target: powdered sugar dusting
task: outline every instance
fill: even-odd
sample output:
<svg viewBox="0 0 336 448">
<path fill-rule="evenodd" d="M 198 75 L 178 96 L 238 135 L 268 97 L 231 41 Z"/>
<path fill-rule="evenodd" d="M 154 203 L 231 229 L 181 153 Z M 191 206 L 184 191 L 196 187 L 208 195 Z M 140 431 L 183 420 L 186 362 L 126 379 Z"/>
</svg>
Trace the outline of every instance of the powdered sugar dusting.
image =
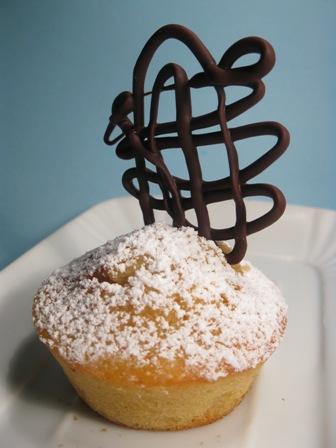
<svg viewBox="0 0 336 448">
<path fill-rule="evenodd" d="M 34 322 L 42 340 L 52 348 L 55 344 L 60 355 L 71 361 L 84 363 L 111 356 L 133 361 L 138 365 L 155 365 L 160 360 L 173 361 L 180 358 L 184 360 L 186 368 L 196 368 L 200 376 L 212 381 L 225 376 L 232 370 L 240 371 L 253 367 L 267 359 L 278 345 L 286 325 L 287 307 L 278 288 L 259 271 L 246 261 L 239 269 L 235 269 L 226 262 L 223 252 L 214 242 L 201 238 L 191 227 L 174 228 L 165 224 L 156 223 L 108 242 L 57 270 L 42 284 L 35 297 L 33 310 Z"/>
</svg>

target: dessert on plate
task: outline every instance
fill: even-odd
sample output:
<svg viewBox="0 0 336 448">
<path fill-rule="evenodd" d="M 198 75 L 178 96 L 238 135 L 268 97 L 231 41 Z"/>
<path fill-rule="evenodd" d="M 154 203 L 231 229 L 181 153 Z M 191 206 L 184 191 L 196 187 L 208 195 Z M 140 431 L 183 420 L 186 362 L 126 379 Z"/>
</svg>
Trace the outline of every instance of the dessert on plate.
<svg viewBox="0 0 336 448">
<path fill-rule="evenodd" d="M 274 51 L 268 42 L 256 37 L 242 39 L 228 49 L 218 64 L 195 34 L 180 25 L 167 25 L 156 32 L 142 50 L 134 69 L 133 92 L 124 92 L 115 99 L 104 139 L 109 145 L 118 142 L 117 155 L 125 159 L 135 159 L 135 168 L 128 169 L 122 179 L 127 190 L 139 200 L 146 226 L 107 242 L 53 272 L 41 285 L 35 296 L 33 306 L 33 320 L 39 337 L 48 347 L 81 397 L 88 405 L 111 421 L 134 428 L 157 430 L 178 430 L 207 424 L 231 412 L 241 401 L 250 388 L 260 369 L 277 347 L 285 331 L 287 320 L 287 306 L 277 286 L 245 259 L 247 235 L 262 229 L 280 217 L 285 207 L 284 197 L 276 187 L 266 184 L 253 184 L 248 182 L 278 158 L 289 145 L 288 131 L 276 122 L 262 122 L 229 129 L 226 123 L 252 106 L 263 96 L 264 86 L 261 80 L 274 66 Z M 188 46 L 200 63 L 202 71 L 189 78 L 181 66 L 171 63 L 164 66 L 157 75 L 151 93 L 144 92 L 145 78 L 151 59 L 159 45 L 169 38 L 178 39 Z M 197 146 L 210 145 L 221 142 L 228 155 L 230 176 L 214 181 L 203 181 Z M 234 140 L 267 134 L 277 136 L 277 143 L 256 161 L 240 170 Z M 219 97 L 216 111 L 197 117 L 192 116 L 190 89 L 212 86 Z M 207 206 L 213 202 L 234 201 L 236 212 L 236 225 L 224 229 L 212 228 Z M 168 148 L 182 148 L 190 179 L 177 178 L 171 174 L 164 160 L 164 151 Z M 269 213 L 247 222 L 244 198 L 255 195 L 270 197 L 273 203 Z M 176 122 L 158 123 L 159 97 L 163 90 L 173 90 L 176 100 Z M 229 105 L 225 104 L 225 88 L 233 85 L 248 86 L 253 92 Z M 241 56 L 252 52 L 260 54 L 259 61 L 249 66 L 231 68 Z M 155 210 L 166 210 L 171 218 L 171 224 L 155 222 Z M 151 94 L 149 125 L 144 125 L 144 97 Z M 198 226 L 194 226 L 186 219 L 186 210 L 194 209 Z M 151 195 L 151 184 L 159 185 L 162 197 Z M 219 130 L 198 133 L 194 130 L 209 128 L 218 124 Z M 110 136 L 117 125 L 123 134 L 111 140 Z M 134 125 L 128 117 L 132 112 L 134 116 Z M 229 246 L 224 240 L 233 240 Z"/>
<path fill-rule="evenodd" d="M 208 423 L 230 412 L 241 400 L 251 385 L 260 368 L 277 346 L 285 330 L 287 307 L 278 288 L 259 271 L 248 262 L 233 266 L 228 263 L 222 250 L 212 241 L 199 236 L 191 227 L 175 228 L 166 224 L 156 223 L 110 241 L 55 271 L 42 285 L 36 295 L 34 305 L 34 322 L 41 340 L 48 346 L 79 394 L 92 408 L 112 421 L 133 427 L 153 429 L 181 429 Z"/>
</svg>

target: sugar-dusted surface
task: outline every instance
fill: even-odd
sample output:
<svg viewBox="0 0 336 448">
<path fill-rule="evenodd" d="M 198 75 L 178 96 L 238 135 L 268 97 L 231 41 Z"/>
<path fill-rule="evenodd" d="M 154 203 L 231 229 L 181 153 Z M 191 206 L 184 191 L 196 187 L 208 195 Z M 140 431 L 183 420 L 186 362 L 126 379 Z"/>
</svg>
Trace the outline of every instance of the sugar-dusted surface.
<svg viewBox="0 0 336 448">
<path fill-rule="evenodd" d="M 200 377 L 213 381 L 233 370 L 238 371 L 253 367 L 267 359 L 277 346 L 285 329 L 287 308 L 278 288 L 259 271 L 247 263 L 235 270 L 226 262 L 223 252 L 212 242 L 199 237 L 192 228 L 176 229 L 164 224 L 154 224 L 108 242 L 54 272 L 41 286 L 34 300 L 34 322 L 43 341 L 52 348 L 55 344 L 60 355 L 71 361 L 85 363 L 112 356 L 116 358 L 129 359 L 139 366 L 153 365 L 182 360 L 186 368 L 197 371 Z"/>
</svg>

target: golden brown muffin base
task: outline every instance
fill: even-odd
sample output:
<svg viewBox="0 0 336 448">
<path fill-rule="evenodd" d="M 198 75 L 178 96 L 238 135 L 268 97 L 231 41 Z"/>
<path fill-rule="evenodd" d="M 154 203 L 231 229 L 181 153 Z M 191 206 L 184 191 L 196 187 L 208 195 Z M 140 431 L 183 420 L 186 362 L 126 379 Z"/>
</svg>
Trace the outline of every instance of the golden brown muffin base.
<svg viewBox="0 0 336 448">
<path fill-rule="evenodd" d="M 127 385 L 120 384 L 99 378 L 69 363 L 60 357 L 56 356 L 65 373 L 81 398 L 94 410 L 112 422 L 132 428 L 152 430 L 180 430 L 205 425 L 217 420 L 231 412 L 241 401 L 251 386 L 261 367 L 261 364 L 255 368 L 231 374 L 214 382 L 200 381 L 188 383 L 161 386 L 155 385 L 151 386 Z"/>
</svg>

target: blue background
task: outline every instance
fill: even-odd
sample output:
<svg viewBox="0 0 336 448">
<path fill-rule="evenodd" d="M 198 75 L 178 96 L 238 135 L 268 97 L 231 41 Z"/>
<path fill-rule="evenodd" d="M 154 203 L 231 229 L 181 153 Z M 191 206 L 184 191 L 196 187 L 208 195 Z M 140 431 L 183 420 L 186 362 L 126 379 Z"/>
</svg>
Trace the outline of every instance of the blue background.
<svg viewBox="0 0 336 448">
<path fill-rule="evenodd" d="M 211 0 L 130 1 L 94 0 L 23 1 L 9 0 L 1 2 L 0 21 L 0 96 L 0 141 L 1 149 L 0 180 L 0 267 L 4 266 L 59 226 L 90 206 L 105 199 L 126 194 L 121 185 L 121 174 L 130 164 L 117 159 L 112 149 L 105 146 L 102 141 L 112 100 L 119 92 L 130 89 L 133 65 L 144 43 L 157 28 L 167 23 L 181 23 L 195 30 L 218 61 L 226 48 L 239 38 L 250 35 L 260 35 L 272 43 L 277 53 L 277 66 L 265 79 L 267 91 L 264 100 L 237 120 L 235 124 L 266 120 L 280 121 L 290 129 L 292 139 L 290 148 L 284 156 L 259 177 L 280 187 L 291 203 L 336 209 L 334 173 L 336 158 L 332 133 L 335 123 L 335 90 L 336 42 L 334 28 L 336 21 L 336 2 L 332 0 L 272 1 L 268 0 L 240 1 Z M 190 74 L 198 69 L 193 57 L 180 44 L 170 41 L 163 46 L 153 62 L 147 85 L 149 89 L 156 71 L 165 63 L 174 61 L 182 64 Z M 224 175 L 226 170 L 224 152 L 201 150 L 201 160 L 206 163 L 205 174 L 208 179 Z M 238 146 L 242 165 L 255 158 L 273 142 L 265 137 L 246 141 Z M 206 89 L 195 93 L 195 114 L 212 110 L 213 93 Z M 167 153 L 168 164 L 175 173 L 183 175 L 184 169 L 179 153 Z M 172 117 L 171 97 L 167 94 L 160 111 L 161 121 Z"/>
</svg>

